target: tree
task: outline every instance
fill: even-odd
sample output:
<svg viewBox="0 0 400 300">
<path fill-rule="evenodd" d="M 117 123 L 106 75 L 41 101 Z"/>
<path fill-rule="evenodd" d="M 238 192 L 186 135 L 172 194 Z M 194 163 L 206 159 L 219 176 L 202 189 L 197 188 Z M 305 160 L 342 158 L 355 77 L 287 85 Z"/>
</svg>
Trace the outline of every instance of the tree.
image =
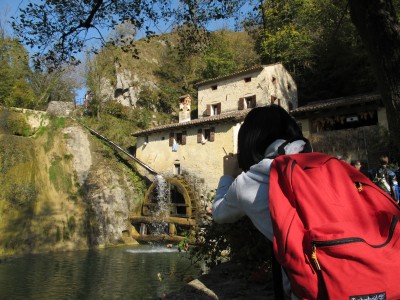
<svg viewBox="0 0 400 300">
<path fill-rule="evenodd" d="M 380 93 L 388 115 L 389 127 L 392 142 L 396 145 L 396 150 L 400 149 L 400 71 L 399 67 L 400 63 L 400 29 L 396 12 L 392 0 L 348 0 L 350 8 L 351 17 L 368 52 L 379 87 Z"/>
<path fill-rule="evenodd" d="M 12 25 L 17 34 L 25 43 L 33 48 L 37 46 L 39 55 L 44 55 L 52 60 L 56 68 L 66 62 L 73 63 L 77 62 L 76 54 L 84 49 L 86 43 L 96 40 L 103 46 L 107 41 L 103 35 L 104 30 L 114 29 L 116 25 L 129 21 L 135 31 L 142 30 L 148 36 L 155 35 L 151 28 L 160 24 L 172 23 L 179 26 L 186 24 L 192 24 L 196 30 L 201 30 L 210 19 L 220 19 L 232 15 L 237 9 L 238 4 L 234 1 L 224 0 L 213 1 L 197 0 L 183 0 L 179 1 L 159 0 L 152 1 L 130 0 L 105 0 L 87 1 L 42 0 L 34 2 L 30 0 L 27 5 L 20 9 L 21 15 L 13 20 Z M 131 48 L 135 48 L 134 43 Z"/>
<path fill-rule="evenodd" d="M 31 71 L 29 65 L 29 57 L 28 53 L 21 43 L 17 39 L 2 35 L 0 38 L 0 105 L 33 108 L 34 94 L 29 82 L 31 74 Z"/>
</svg>

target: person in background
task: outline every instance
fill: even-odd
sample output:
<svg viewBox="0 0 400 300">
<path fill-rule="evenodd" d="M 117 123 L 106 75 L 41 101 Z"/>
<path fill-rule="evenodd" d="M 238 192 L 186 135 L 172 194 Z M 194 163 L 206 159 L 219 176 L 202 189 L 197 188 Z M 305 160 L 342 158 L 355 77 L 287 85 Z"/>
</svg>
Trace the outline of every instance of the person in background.
<svg viewBox="0 0 400 300">
<path fill-rule="evenodd" d="M 300 128 L 294 119 L 281 107 L 277 105 L 254 108 L 249 112 L 240 128 L 238 136 L 238 154 L 224 157 L 224 174 L 220 179 L 212 209 L 214 221 L 218 223 L 232 223 L 247 215 L 258 230 L 271 241 L 273 241 L 273 231 L 271 218 L 269 210 L 269 177 L 271 165 L 276 156 L 284 154 L 293 154 L 312 151 L 310 144 L 303 136 Z M 283 282 L 285 293 L 290 296 L 290 284 L 284 272 L 283 274 Z M 293 294 L 291 299 L 297 299 Z"/>
<path fill-rule="evenodd" d="M 399 204 L 400 195 L 399 191 L 398 182 L 395 172 L 389 168 L 389 159 L 387 155 L 381 155 L 379 158 L 380 167 L 375 173 L 373 180 L 374 183 L 387 193 Z"/>
<path fill-rule="evenodd" d="M 353 160 L 351 163 L 351 165 L 359 171 L 361 170 L 362 165 L 360 161 L 358 160 Z"/>
</svg>

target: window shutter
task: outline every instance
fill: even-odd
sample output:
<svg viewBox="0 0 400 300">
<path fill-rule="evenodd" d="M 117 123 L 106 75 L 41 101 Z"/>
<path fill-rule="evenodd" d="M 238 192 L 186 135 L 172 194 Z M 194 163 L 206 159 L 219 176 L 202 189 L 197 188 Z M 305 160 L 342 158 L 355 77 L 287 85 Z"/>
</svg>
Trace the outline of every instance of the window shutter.
<svg viewBox="0 0 400 300">
<path fill-rule="evenodd" d="M 174 138 L 174 134 L 175 133 L 171 132 L 169 138 L 169 146 L 173 146 Z"/>
<path fill-rule="evenodd" d="M 275 96 L 271 96 L 271 104 L 274 104 L 276 97 Z"/>
<path fill-rule="evenodd" d="M 186 143 L 187 132 L 185 131 L 183 131 L 182 134 L 182 145 L 185 145 Z"/>
<path fill-rule="evenodd" d="M 278 100 L 278 105 L 281 106 L 281 99 L 280 98 L 276 99 Z"/>
<path fill-rule="evenodd" d="M 217 114 L 221 114 L 221 103 L 218 103 L 217 106 Z"/>
<path fill-rule="evenodd" d="M 244 110 L 244 103 L 245 99 L 243 98 L 239 98 L 238 106 L 238 110 Z"/>
<path fill-rule="evenodd" d="M 210 130 L 210 142 L 214 142 L 215 138 L 215 127 L 211 127 Z"/>
<path fill-rule="evenodd" d="M 197 143 L 201 143 L 202 141 L 202 129 L 198 129 L 197 132 Z"/>
<path fill-rule="evenodd" d="M 207 104 L 206 113 L 207 116 L 211 116 L 211 105 L 209 104 Z"/>
<path fill-rule="evenodd" d="M 253 96 L 252 100 L 251 103 L 252 101 L 252 106 L 253 108 L 256 107 L 256 96 Z"/>
</svg>

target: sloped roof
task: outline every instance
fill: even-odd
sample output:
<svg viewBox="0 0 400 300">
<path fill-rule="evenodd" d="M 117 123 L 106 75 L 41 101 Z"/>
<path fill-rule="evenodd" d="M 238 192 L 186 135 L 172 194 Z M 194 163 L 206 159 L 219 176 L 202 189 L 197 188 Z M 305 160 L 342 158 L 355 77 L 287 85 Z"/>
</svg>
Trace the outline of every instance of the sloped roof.
<svg viewBox="0 0 400 300">
<path fill-rule="evenodd" d="M 260 71 L 266 67 L 276 65 L 282 64 L 280 63 L 273 63 L 275 64 L 263 65 L 257 65 L 247 69 L 239 71 L 226 75 L 217 77 L 199 82 L 194 85 L 197 87 L 202 86 L 208 84 L 209 84 L 223 80 L 229 79 L 232 78 L 254 72 L 255 71 Z"/>
<path fill-rule="evenodd" d="M 369 103 L 380 103 L 381 97 L 379 94 L 362 94 L 364 95 L 359 95 L 329 99 L 319 101 L 311 102 L 306 105 L 293 109 L 290 113 L 295 116 L 303 113 L 320 111 L 321 110 L 328 110 L 340 107 L 357 105 Z"/>
<path fill-rule="evenodd" d="M 141 136 L 151 134 L 151 133 L 165 131 L 173 129 L 181 129 L 191 127 L 195 127 L 199 125 L 212 124 L 224 122 L 233 120 L 236 121 L 242 121 L 251 109 L 246 109 L 244 110 L 236 111 L 224 113 L 208 117 L 200 118 L 185 122 L 179 123 L 175 123 L 163 125 L 139 131 L 132 134 L 132 136 Z"/>
</svg>

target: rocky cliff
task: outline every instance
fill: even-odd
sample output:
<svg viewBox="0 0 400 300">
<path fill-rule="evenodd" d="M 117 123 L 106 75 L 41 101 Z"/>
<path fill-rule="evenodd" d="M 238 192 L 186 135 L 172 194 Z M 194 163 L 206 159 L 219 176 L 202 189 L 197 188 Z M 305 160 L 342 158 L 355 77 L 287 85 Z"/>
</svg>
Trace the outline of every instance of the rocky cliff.
<svg viewBox="0 0 400 300">
<path fill-rule="evenodd" d="M 127 215 L 138 210 L 144 193 L 144 184 L 134 171 L 125 164 L 121 164 L 115 157 L 112 150 L 108 148 L 72 120 L 60 117 L 50 119 L 42 112 L 39 117 L 33 118 L 34 112 L 18 112 L 0 109 L 0 187 L 0 256 L 28 253 L 63 250 L 72 250 L 113 245 L 128 241 L 126 232 L 131 230 Z"/>
</svg>

